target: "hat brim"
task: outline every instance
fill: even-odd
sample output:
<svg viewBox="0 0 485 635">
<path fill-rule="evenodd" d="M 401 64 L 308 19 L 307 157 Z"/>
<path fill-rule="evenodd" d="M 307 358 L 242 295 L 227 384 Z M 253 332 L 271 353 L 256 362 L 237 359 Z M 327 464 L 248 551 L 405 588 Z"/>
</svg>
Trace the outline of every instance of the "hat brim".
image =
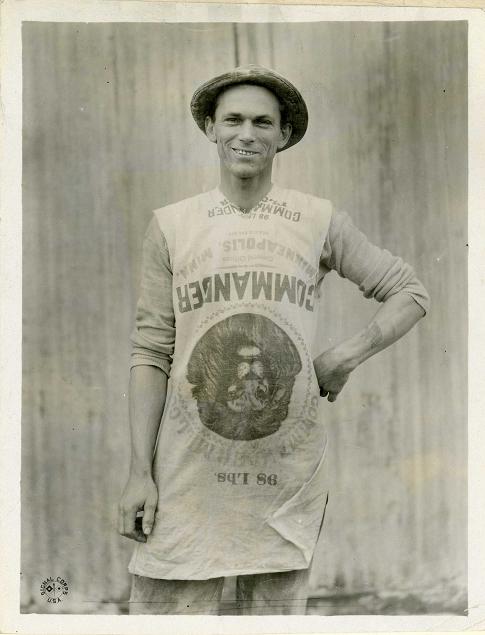
<svg viewBox="0 0 485 635">
<path fill-rule="evenodd" d="M 286 121 L 292 125 L 292 131 L 290 137 L 285 146 L 277 151 L 285 150 L 299 142 L 305 134 L 308 124 L 308 111 L 304 100 L 299 91 L 287 80 L 276 72 L 262 67 L 251 67 L 238 68 L 218 76 L 206 82 L 195 91 L 190 104 L 192 114 L 199 128 L 205 133 L 205 125 L 206 117 L 212 114 L 214 103 L 218 95 L 225 89 L 231 86 L 241 84 L 251 84 L 264 87 L 273 92 L 285 109 Z"/>
</svg>

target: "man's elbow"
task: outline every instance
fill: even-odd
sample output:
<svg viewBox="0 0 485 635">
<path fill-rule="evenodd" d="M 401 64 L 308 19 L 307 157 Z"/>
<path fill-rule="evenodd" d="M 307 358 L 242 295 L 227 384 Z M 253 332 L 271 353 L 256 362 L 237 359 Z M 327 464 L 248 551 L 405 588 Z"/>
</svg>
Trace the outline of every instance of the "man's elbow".
<svg viewBox="0 0 485 635">
<path fill-rule="evenodd" d="M 430 308 L 430 299 L 428 293 L 423 286 L 419 293 L 417 293 L 413 290 L 409 290 L 404 288 L 397 293 L 394 297 L 399 297 L 401 303 L 408 313 L 412 313 L 416 317 L 416 322 L 426 316 Z"/>
</svg>

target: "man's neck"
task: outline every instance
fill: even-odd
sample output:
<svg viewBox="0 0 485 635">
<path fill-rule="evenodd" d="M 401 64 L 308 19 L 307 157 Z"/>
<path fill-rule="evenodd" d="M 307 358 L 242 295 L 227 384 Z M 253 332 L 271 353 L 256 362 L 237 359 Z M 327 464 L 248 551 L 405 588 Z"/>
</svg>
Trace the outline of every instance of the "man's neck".
<svg viewBox="0 0 485 635">
<path fill-rule="evenodd" d="M 243 179 L 235 177 L 231 174 L 221 173 L 221 179 L 220 190 L 229 201 L 235 205 L 243 209 L 250 209 L 257 205 L 268 193 L 272 187 L 271 178 L 271 174 L 253 178 Z"/>
</svg>

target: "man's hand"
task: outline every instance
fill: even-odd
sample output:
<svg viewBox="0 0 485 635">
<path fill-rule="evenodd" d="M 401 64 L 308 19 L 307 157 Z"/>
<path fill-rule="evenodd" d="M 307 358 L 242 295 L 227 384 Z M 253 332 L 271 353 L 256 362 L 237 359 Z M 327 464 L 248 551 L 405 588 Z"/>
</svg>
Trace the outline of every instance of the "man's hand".
<svg viewBox="0 0 485 635">
<path fill-rule="evenodd" d="M 156 508 L 158 500 L 158 491 L 151 475 L 140 476 L 131 474 L 126 485 L 119 505 L 118 530 L 121 535 L 139 542 L 146 542 L 146 536 L 150 534 L 153 527 Z M 137 511 L 143 510 L 143 519 L 141 524 L 137 518 Z"/>
<path fill-rule="evenodd" d="M 158 491 L 152 476 L 152 468 L 154 449 L 164 407 L 167 389 L 167 375 L 158 367 L 147 365 L 141 365 L 132 367 L 130 377 L 130 416 L 131 452 L 130 475 L 119 504 L 118 531 L 122 535 L 140 542 L 146 542 L 146 536 L 150 534 L 154 523 L 154 517 L 158 500 Z M 136 514 L 143 510 L 143 522 Z"/>
<path fill-rule="evenodd" d="M 343 363 L 343 359 L 338 350 L 338 346 L 324 352 L 314 360 L 314 366 L 320 390 L 321 397 L 327 397 L 329 402 L 334 402 L 348 380 L 351 370 L 347 365 Z"/>
</svg>

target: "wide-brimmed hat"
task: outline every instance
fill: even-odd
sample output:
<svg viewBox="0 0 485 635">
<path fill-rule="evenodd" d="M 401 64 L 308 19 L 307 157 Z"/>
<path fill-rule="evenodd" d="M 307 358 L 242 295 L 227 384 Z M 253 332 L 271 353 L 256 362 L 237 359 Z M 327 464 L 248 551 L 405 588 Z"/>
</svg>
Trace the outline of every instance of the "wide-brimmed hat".
<svg viewBox="0 0 485 635">
<path fill-rule="evenodd" d="M 292 125 L 292 133 L 286 145 L 277 151 L 285 150 L 300 141 L 306 132 L 308 121 L 308 111 L 304 100 L 300 93 L 292 83 L 274 71 L 259 65 L 241 66 L 207 81 L 194 92 L 190 105 L 192 114 L 199 128 L 205 133 L 205 121 L 207 116 L 213 114 L 214 102 L 221 91 L 233 85 L 242 84 L 250 84 L 262 86 L 273 92 L 285 109 L 285 120 Z"/>
</svg>

